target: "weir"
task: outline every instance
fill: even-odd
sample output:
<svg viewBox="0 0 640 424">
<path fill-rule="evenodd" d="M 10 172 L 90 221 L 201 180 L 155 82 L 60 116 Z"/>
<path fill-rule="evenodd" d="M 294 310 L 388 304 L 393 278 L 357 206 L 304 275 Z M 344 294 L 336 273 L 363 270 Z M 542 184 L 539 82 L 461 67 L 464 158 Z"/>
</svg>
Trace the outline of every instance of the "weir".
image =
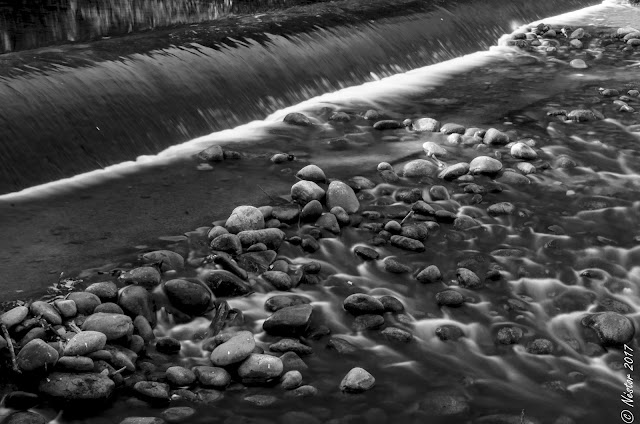
<svg viewBox="0 0 640 424">
<path fill-rule="evenodd" d="M 175 144 L 264 117 L 280 109 L 320 94 L 486 49 L 503 34 L 523 23 L 597 3 L 589 0 L 518 2 L 489 1 L 421 2 L 403 0 L 395 2 L 376 1 L 363 4 L 351 1 L 321 3 L 270 12 L 263 15 L 238 15 L 213 21 L 122 35 L 115 28 L 113 38 L 106 40 L 90 39 L 0 55 L 0 193 L 7 193 L 155 153 Z M 126 22 L 127 3 L 117 2 L 96 12 L 103 22 Z M 71 26 L 76 16 L 59 13 L 60 26 Z M 188 20 L 200 20 L 202 16 L 193 11 Z M 16 48 L 33 46 L 18 42 Z M 10 26 L 4 32 L 18 31 Z M 169 2 L 175 9 L 180 2 Z"/>
</svg>

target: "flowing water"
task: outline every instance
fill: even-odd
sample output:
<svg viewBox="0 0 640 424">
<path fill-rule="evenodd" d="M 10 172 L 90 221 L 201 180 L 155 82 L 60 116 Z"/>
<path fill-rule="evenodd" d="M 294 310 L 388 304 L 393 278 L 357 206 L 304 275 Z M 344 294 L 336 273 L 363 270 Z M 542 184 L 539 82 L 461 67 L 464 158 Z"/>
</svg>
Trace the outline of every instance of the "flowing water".
<svg viewBox="0 0 640 424">
<path fill-rule="evenodd" d="M 625 112 L 597 90 L 602 87 L 626 92 L 640 87 L 638 49 L 622 52 L 617 46 L 595 45 L 550 56 L 509 46 L 509 37 L 502 37 L 500 46 L 465 56 L 459 55 L 497 44 L 502 34 L 541 17 L 548 24 L 583 28 L 597 38 L 620 27 L 640 25 L 640 9 L 612 2 L 548 19 L 544 1 L 530 6 L 534 12 L 496 2 L 491 19 L 480 3 L 469 2 L 450 15 L 448 10 L 386 19 L 354 29 L 337 27 L 292 37 L 272 37 L 264 44 L 249 41 L 231 48 L 178 48 L 102 65 L 67 69 L 53 65 L 41 74 L 6 77 L 15 88 L 53 95 L 44 85 L 52 80 L 73 88 L 51 97 L 63 107 L 77 108 L 78 81 L 103 81 L 109 69 L 116 80 L 103 82 L 154 100 L 150 114 L 175 107 L 180 118 L 164 126 L 182 127 L 185 139 L 195 135 L 179 100 L 167 107 L 160 103 L 165 93 L 180 93 L 186 80 L 193 90 L 208 90 L 204 72 L 213 61 L 229 67 L 223 75 L 237 75 L 238 86 L 222 82 L 218 98 L 227 98 L 228 106 L 215 105 L 198 116 L 218 130 L 266 115 L 266 119 L 175 145 L 156 155 L 2 196 L 0 206 L 5 246 L 0 262 L 3 272 L 4 299 L 38 295 L 63 271 L 88 283 L 111 279 L 112 271 L 137 266 L 142 253 L 161 248 L 182 253 L 189 265 L 181 276 L 196 277 L 212 265 L 201 265 L 209 253 L 207 235 L 210 222 L 223 223 L 235 205 L 286 203 L 296 170 L 311 162 L 320 166 L 330 178 L 346 180 L 360 174 L 378 183 L 374 189 L 360 191 L 361 211 L 379 211 L 385 216 L 343 228 L 339 237 L 321 237 L 318 250 L 309 254 L 293 243 L 284 243 L 277 254 L 290 263 L 291 274 L 312 259 L 322 265 L 316 284 L 302 284 L 291 291 L 310 298 L 319 322 L 356 347 L 356 354 L 343 355 L 327 348 L 328 336 L 305 340 L 315 352 L 305 358 L 304 382 L 319 389 L 316 397 L 290 398 L 274 387 L 231 386 L 214 402 L 199 404 L 190 422 L 292 422 L 301 420 L 342 422 L 519 423 L 617 423 L 625 406 L 619 401 L 627 376 L 622 349 L 601 347 L 597 334 L 580 323 L 588 313 L 615 309 L 640 326 L 640 126 L 637 112 Z M 406 129 L 377 131 L 361 116 L 372 108 L 393 119 L 429 117 L 470 127 L 497 128 L 536 146 L 535 173 L 505 172 L 498 177 L 475 176 L 473 182 L 485 188 L 480 194 L 467 190 L 465 183 L 444 181 L 434 175 L 386 183 L 375 167 L 383 160 L 399 171 L 409 160 L 426 157 L 422 147 L 428 140 L 447 149 L 433 164 L 467 162 L 482 154 L 499 158 L 505 167 L 519 169 L 508 148 L 480 148 L 471 138 L 460 145 L 441 133 L 419 133 Z M 405 188 L 417 188 L 432 207 L 472 218 L 468 226 L 422 217 L 432 224 L 425 252 L 409 253 L 389 244 L 372 245 L 373 229 L 390 219 L 404 220 L 412 206 L 396 199 Z M 404 314 L 386 314 L 386 325 L 405 328 L 415 335 L 410 344 L 393 343 L 376 331 L 355 331 L 353 318 L 342 309 L 343 298 L 354 292 L 396 296 L 404 306 Z M 161 311 L 156 333 L 182 340 L 182 353 L 157 366 L 202 364 L 208 361 L 196 334 L 208 328 L 209 318 L 182 322 Z M 264 348 L 277 339 L 262 332 L 266 300 L 274 293 L 257 277 L 252 295 L 228 300 L 245 317 L 241 327 L 251 330 Z M 126 416 L 158 416 L 163 409 L 121 395 L 100 417 L 86 417 L 86 411 L 68 410 L 56 422 L 117 422 Z M 376 377 L 376 388 L 361 395 L 342 395 L 337 388 L 342 377 L 354 366 L 364 367 Z M 108 153 L 111 147 L 130 160 L 133 154 L 155 152 L 176 142 L 175 134 L 162 142 L 138 140 L 147 150 L 127 150 L 128 142 L 103 143 L 105 166 L 122 158 Z M 382 260 L 365 262 L 354 254 L 355 246 L 374 246 L 381 258 L 394 257 L 414 271 L 400 275 L 386 271 Z M 214 143 L 241 152 L 241 160 L 202 164 L 191 156 Z M 449 416 L 430 409 L 428 400 L 452 393 L 468 402 L 468 410 Z M 481 276 L 492 275 L 479 290 L 457 287 L 456 268 L 469 268 Z M 593 109 L 605 119 L 576 123 L 550 113 L 559 109 Z M 461 308 L 439 307 L 434 294 L 452 286 L 467 298 Z M 141 114 L 123 112 L 113 125 L 131 120 L 131 139 L 152 133 Z M 497 332 L 506 325 L 523 329 L 523 340 L 511 347 L 495 343 Z M 65 165 L 74 154 L 72 150 L 50 155 L 62 175 L 96 168 Z M 442 283 L 421 284 L 414 274 L 431 263 L 437 265 L 444 275 Z M 159 89 L 184 61 L 201 79 L 181 78 L 169 91 Z M 283 125 L 282 118 L 291 111 L 303 112 L 317 124 L 310 128 Z M 273 88 L 260 77 L 285 63 L 275 95 L 262 92 Z M 444 342 L 435 334 L 443 325 L 456 325 L 465 337 Z M 510 201 L 516 212 L 504 216 L 488 213 L 488 205 Z M 550 353 L 532 354 L 527 346 L 540 337 L 552 342 Z M 275 404 L 261 407 L 244 400 L 255 394 L 276 396 Z M 296 160 L 278 165 L 268 159 L 275 152 L 294 153 Z M 345 111 L 353 117 L 347 124 L 327 120 L 333 111 Z M 312 226 L 290 223 L 286 234 L 307 234 Z M 445 186 L 451 196 L 440 200 L 428 189 L 437 184 Z M 69 134 L 46 119 L 27 127 L 50 126 L 50 133 Z M 58 409 L 46 406 L 38 410 L 53 420 Z M 124 69 L 127 80 L 155 81 L 121 86 Z M 576 57 L 589 65 L 584 69 L 568 65 Z M 48 109 L 45 102 L 29 105 L 30 112 Z M 22 175 L 14 188 L 34 180 Z M 86 83 L 88 99 L 98 84 Z M 251 61 L 265 64 L 252 74 Z M 627 102 L 638 111 L 638 96 Z M 637 336 L 627 345 L 637 350 Z M 176 399 L 171 406 L 192 404 Z M 27 114 L 14 106 L 16 117 Z M 365 85 L 346 87 L 370 79 Z"/>
</svg>

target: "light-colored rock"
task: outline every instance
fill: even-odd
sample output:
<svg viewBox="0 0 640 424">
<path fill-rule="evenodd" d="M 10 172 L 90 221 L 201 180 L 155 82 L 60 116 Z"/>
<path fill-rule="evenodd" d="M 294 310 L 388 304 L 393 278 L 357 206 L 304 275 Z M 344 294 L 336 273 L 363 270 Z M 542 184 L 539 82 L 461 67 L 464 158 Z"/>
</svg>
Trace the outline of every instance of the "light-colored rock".
<svg viewBox="0 0 640 424">
<path fill-rule="evenodd" d="M 68 341 L 64 349 L 64 356 L 74 356 L 78 355 L 82 356 L 102 349 L 105 347 L 107 340 L 107 336 L 101 332 L 95 331 L 81 331 Z"/>
<path fill-rule="evenodd" d="M 321 182 L 323 183 L 327 180 L 325 174 L 321 168 L 316 165 L 311 164 L 306 166 L 301 169 L 296 173 L 296 177 L 302 180 L 317 182 Z"/>
<path fill-rule="evenodd" d="M 86 331 L 97 331 L 106 335 L 108 341 L 120 339 L 120 338 L 132 335 L 133 331 L 133 324 L 131 318 L 125 315 L 101 313 L 97 313 L 88 317 L 82 325 L 82 329 Z"/>
<path fill-rule="evenodd" d="M 511 156 L 518 159 L 529 160 L 535 160 L 538 156 L 534 149 L 527 145 L 521 142 L 518 142 L 513 145 L 510 150 Z"/>
<path fill-rule="evenodd" d="M 27 316 L 29 312 L 28 308 L 24 306 L 18 306 L 4 313 L 0 317 L 0 324 L 5 325 L 8 329 L 18 324 L 24 320 Z"/>
<path fill-rule="evenodd" d="M 440 122 L 432 118 L 421 118 L 413 121 L 412 126 L 413 130 L 419 132 L 436 132 L 440 131 Z"/>
<path fill-rule="evenodd" d="M 352 188 L 340 181 L 332 181 L 330 184 L 326 193 L 326 203 L 329 209 L 333 208 L 337 206 L 342 207 L 349 214 L 357 212 L 360 207 L 360 204 Z"/>
<path fill-rule="evenodd" d="M 261 380 L 267 380 L 279 377 L 283 371 L 283 364 L 280 358 L 268 355 L 260 354 L 251 354 L 240 366 L 238 369 L 238 374 L 242 379 Z"/>
<path fill-rule="evenodd" d="M 305 205 L 313 200 L 321 201 L 325 196 L 325 190 L 323 189 L 314 182 L 310 181 L 303 180 L 294 184 L 291 188 L 291 196 L 292 200 L 302 205 Z"/>
<path fill-rule="evenodd" d="M 404 177 L 412 178 L 411 177 L 416 178 L 435 175 L 438 170 L 438 166 L 428 160 L 422 159 L 416 159 L 405 164 L 403 168 L 403 173 Z"/>
<path fill-rule="evenodd" d="M 39 391 L 57 400 L 77 401 L 88 400 L 103 400 L 109 398 L 113 392 L 116 384 L 108 377 L 102 374 L 94 373 L 82 373 L 80 374 L 55 372 L 42 379 L 39 385 Z"/>
<path fill-rule="evenodd" d="M 470 173 L 475 174 L 486 174 L 490 175 L 497 174 L 502 168 L 502 164 L 499 160 L 492 158 L 488 156 L 479 156 L 470 161 L 469 167 Z"/>
<path fill-rule="evenodd" d="M 351 369 L 343 379 L 340 384 L 340 390 L 344 392 L 355 393 L 363 392 L 369 390 L 375 386 L 375 378 L 368 372 L 364 368 L 356 367 Z"/>
<path fill-rule="evenodd" d="M 242 231 L 264 229 L 265 226 L 264 217 L 258 208 L 251 206 L 245 206 L 247 205 L 237 207 L 233 210 L 230 216 L 225 223 L 225 228 L 231 233 L 236 234 Z"/>
<path fill-rule="evenodd" d="M 214 366 L 223 367 L 235 363 L 240 362 L 247 358 L 252 352 L 256 346 L 254 338 L 252 333 L 248 331 L 242 331 L 226 342 L 216 347 L 211 354 L 210 359 Z"/>
<path fill-rule="evenodd" d="M 58 352 L 52 347 L 41 339 L 33 339 L 26 344 L 18 353 L 16 359 L 18 367 L 21 371 L 26 372 L 39 371 L 45 369 L 50 369 L 55 365 L 58 360 L 59 356 Z"/>
</svg>

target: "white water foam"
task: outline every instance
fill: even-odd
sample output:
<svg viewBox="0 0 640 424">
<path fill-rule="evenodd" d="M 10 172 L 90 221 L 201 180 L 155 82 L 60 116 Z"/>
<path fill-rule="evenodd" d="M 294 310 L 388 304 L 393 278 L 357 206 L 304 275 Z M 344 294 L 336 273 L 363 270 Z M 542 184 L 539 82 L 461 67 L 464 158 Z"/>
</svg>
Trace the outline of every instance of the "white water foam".
<svg viewBox="0 0 640 424">
<path fill-rule="evenodd" d="M 489 49 L 392 76 L 318 96 L 293 106 L 276 111 L 261 121 L 253 121 L 235 128 L 217 132 L 169 147 L 156 155 L 139 156 L 135 161 L 128 161 L 74 176 L 27 188 L 17 192 L 0 195 L 0 201 L 14 201 L 40 198 L 91 186 L 136 173 L 154 166 L 165 165 L 198 152 L 212 145 L 245 142 L 257 142 L 266 135 L 269 129 L 282 124 L 282 120 L 288 113 L 316 111 L 325 106 L 336 106 L 354 103 L 366 104 L 374 108 L 377 102 L 395 100 L 400 100 L 419 91 L 423 92 L 442 84 L 459 74 L 469 72 L 475 68 L 487 65 L 504 58 L 507 54 L 519 54 L 517 49 L 504 46 L 494 46 Z M 601 4 L 541 20 L 547 23 L 571 21 L 572 22 L 592 16 L 596 16 L 613 7 L 624 7 L 609 0 Z"/>
</svg>

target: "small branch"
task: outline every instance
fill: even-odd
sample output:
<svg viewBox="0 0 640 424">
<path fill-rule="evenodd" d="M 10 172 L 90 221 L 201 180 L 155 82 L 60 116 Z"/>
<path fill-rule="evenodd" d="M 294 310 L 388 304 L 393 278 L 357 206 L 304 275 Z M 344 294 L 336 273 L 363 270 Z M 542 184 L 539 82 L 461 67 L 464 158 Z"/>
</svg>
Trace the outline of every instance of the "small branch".
<svg viewBox="0 0 640 424">
<path fill-rule="evenodd" d="M 524 408 L 521 412 L 520 423 L 521 424 L 525 424 L 525 412 Z"/>
<path fill-rule="evenodd" d="M 17 365 L 17 362 L 14 347 L 10 336 L 7 328 L 4 324 L 0 324 L 0 327 L 4 337 L 6 340 L 10 353 L 13 371 L 17 373 L 21 373 Z"/>
<path fill-rule="evenodd" d="M 77 333 L 78 333 L 82 331 L 77 325 L 75 322 L 76 321 L 72 321 L 68 322 L 68 327 L 73 331 Z"/>
<path fill-rule="evenodd" d="M 270 195 L 258 184 L 259 185 L 257 185 L 260 190 L 266 195 L 274 202 L 277 201 Z"/>
<path fill-rule="evenodd" d="M 412 215 L 413 217 L 414 211 L 412 210 L 411 209 L 403 219 L 400 224 L 403 225 L 407 219 L 409 219 Z"/>
<path fill-rule="evenodd" d="M 222 301 L 222 302 L 218 304 L 216 308 L 216 312 L 212 320 L 206 335 L 206 337 L 212 337 L 216 335 L 221 331 L 225 324 L 225 321 L 230 311 L 230 307 L 226 301 Z"/>
<path fill-rule="evenodd" d="M 53 328 L 50 323 L 48 323 L 41 315 L 37 317 L 36 318 L 40 326 L 53 335 L 58 341 L 62 341 L 62 338 Z"/>
</svg>

